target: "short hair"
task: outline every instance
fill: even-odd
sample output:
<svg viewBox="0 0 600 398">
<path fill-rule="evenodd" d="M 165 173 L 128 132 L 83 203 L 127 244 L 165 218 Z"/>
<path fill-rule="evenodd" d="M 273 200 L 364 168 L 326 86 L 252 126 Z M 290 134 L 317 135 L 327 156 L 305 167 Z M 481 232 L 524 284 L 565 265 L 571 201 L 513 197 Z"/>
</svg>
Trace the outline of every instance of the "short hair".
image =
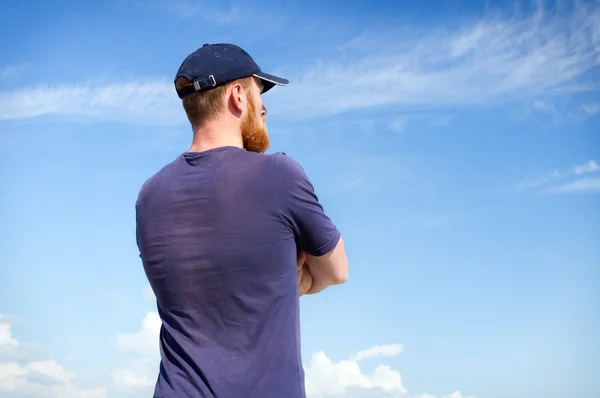
<svg viewBox="0 0 600 398">
<path fill-rule="evenodd" d="M 252 77 L 244 77 L 213 88 L 208 89 L 192 93 L 182 99 L 182 104 L 188 119 L 192 126 L 194 128 L 215 117 L 222 110 L 224 105 L 223 96 L 228 87 L 234 84 L 239 83 L 246 90 L 250 90 L 251 87 Z M 174 82 L 178 91 L 192 84 L 186 77 L 180 77 Z"/>
</svg>

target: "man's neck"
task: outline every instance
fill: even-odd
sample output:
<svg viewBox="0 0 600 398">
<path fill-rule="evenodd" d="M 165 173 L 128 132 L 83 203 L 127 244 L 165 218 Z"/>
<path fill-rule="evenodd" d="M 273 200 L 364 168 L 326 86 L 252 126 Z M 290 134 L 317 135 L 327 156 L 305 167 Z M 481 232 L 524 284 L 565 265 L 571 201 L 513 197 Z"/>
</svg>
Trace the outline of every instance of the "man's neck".
<svg viewBox="0 0 600 398">
<path fill-rule="evenodd" d="M 234 128 L 227 126 L 208 125 L 201 127 L 195 131 L 193 141 L 189 149 L 189 152 L 201 152 L 221 147 L 231 146 L 243 148 L 243 141 L 240 133 Z"/>
</svg>

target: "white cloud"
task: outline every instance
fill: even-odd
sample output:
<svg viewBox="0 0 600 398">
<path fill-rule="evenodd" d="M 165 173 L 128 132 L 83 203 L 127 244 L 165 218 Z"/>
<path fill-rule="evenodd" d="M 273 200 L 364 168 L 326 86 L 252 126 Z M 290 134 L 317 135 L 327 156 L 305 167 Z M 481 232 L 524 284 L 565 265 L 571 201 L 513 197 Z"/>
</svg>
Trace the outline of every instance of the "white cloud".
<svg viewBox="0 0 600 398">
<path fill-rule="evenodd" d="M 43 357 L 43 350 L 38 344 L 32 343 L 22 343 L 12 337 L 11 328 L 11 324 L 0 316 L 0 363 L 7 362 L 16 362 L 21 363 L 38 360 Z"/>
<path fill-rule="evenodd" d="M 555 113 L 555 109 L 553 105 L 550 103 L 543 101 L 539 100 L 535 100 L 533 105 L 536 110 L 543 112 L 551 113 Z"/>
<path fill-rule="evenodd" d="M 549 193 L 568 193 L 591 192 L 600 192 L 600 178 L 583 178 L 555 187 L 551 188 L 546 191 Z"/>
<path fill-rule="evenodd" d="M 247 15 L 243 15 L 243 10 L 238 6 L 234 6 L 228 9 L 222 9 L 218 7 L 206 7 L 206 4 L 200 3 L 196 1 L 187 0 L 163 1 L 158 0 L 154 3 L 161 12 L 169 13 L 179 18 L 186 20 L 198 21 L 200 19 L 206 23 L 213 25 L 219 25 L 228 24 L 232 22 L 243 18 L 247 18 Z"/>
<path fill-rule="evenodd" d="M 390 129 L 397 132 L 401 132 L 405 130 L 406 125 L 409 118 L 407 117 L 396 117 L 391 121 L 390 125 Z"/>
<path fill-rule="evenodd" d="M 550 193 L 592 191 L 600 190 L 598 187 L 598 178 L 586 178 L 573 180 L 574 177 L 582 176 L 600 171 L 600 166 L 595 160 L 589 160 L 584 163 L 572 167 L 564 171 L 555 170 L 550 172 L 536 174 L 520 181 L 515 184 L 515 189 L 519 191 L 532 190 L 544 186 L 557 183 L 567 179 L 571 179 L 571 181 L 550 187 L 545 191 Z"/>
<path fill-rule="evenodd" d="M 130 306 L 129 300 L 126 295 L 121 292 L 107 290 L 100 293 L 103 298 L 111 303 L 116 307 L 120 309 L 124 309 Z"/>
<path fill-rule="evenodd" d="M 378 155 L 352 154 L 347 152 L 331 152 L 324 156 L 313 156 L 311 160 L 314 166 L 314 170 L 327 169 L 332 172 L 322 176 L 324 180 L 322 184 L 326 185 L 331 189 L 343 191 L 358 190 L 361 194 L 377 192 L 392 185 L 399 189 L 409 186 L 411 190 L 420 189 L 422 186 L 409 160 L 393 155 Z M 309 175 L 313 172 L 308 169 Z"/>
<path fill-rule="evenodd" d="M 583 164 L 574 166 L 571 171 L 575 174 L 580 175 L 578 174 L 583 174 L 593 172 L 600 170 L 600 167 L 595 161 L 591 160 Z"/>
<path fill-rule="evenodd" d="M 4 398 L 53 398 L 57 397 L 66 398 L 106 398 L 106 388 L 81 388 L 78 384 L 78 378 L 77 374 L 66 369 L 55 361 L 47 359 L 43 360 L 31 360 L 25 355 L 19 355 L 16 350 L 22 346 L 26 351 L 29 344 L 22 344 L 12 336 L 11 325 L 0 318 L 0 352 L 4 352 L 0 357 L 0 395 Z M 10 353 L 14 354 L 14 358 L 8 358 Z"/>
<path fill-rule="evenodd" d="M 161 324 L 160 316 L 155 312 L 148 312 L 143 320 L 140 330 L 134 333 L 121 333 L 117 335 L 116 340 L 117 347 L 122 351 L 127 352 L 132 352 L 136 354 L 133 359 L 120 368 L 115 370 L 112 374 L 113 381 L 118 389 L 125 390 L 137 390 L 139 389 L 149 391 L 154 387 L 156 380 L 160 358 L 159 351 L 159 335 Z"/>
<path fill-rule="evenodd" d="M 150 353 L 155 353 L 155 357 L 158 353 L 158 336 L 161 325 L 161 320 L 159 316 L 156 312 L 148 312 L 143 320 L 141 329 L 138 332 L 129 334 L 123 333 L 117 335 L 116 340 L 117 347 L 121 350 L 126 351 L 133 351 L 143 355 L 147 355 Z"/>
<path fill-rule="evenodd" d="M 19 344 L 18 341 L 13 338 L 12 339 L 10 324 L 6 323 L 0 323 L 0 346 L 16 346 Z"/>
<path fill-rule="evenodd" d="M 13 66 L 3 66 L 5 67 L 0 67 L 0 79 L 8 78 L 13 76 L 16 74 L 17 70 L 17 68 Z"/>
<path fill-rule="evenodd" d="M 600 103 L 588 103 L 581 106 L 581 112 L 585 114 L 590 116 L 593 115 L 600 113 Z"/>
<path fill-rule="evenodd" d="M 329 359 L 323 351 L 313 354 L 310 365 L 306 367 L 306 389 L 308 398 L 365 398 L 369 397 L 378 398 L 477 398 L 473 396 L 465 396 L 459 391 L 446 395 L 437 396 L 429 394 L 413 395 L 408 393 L 404 386 L 400 372 L 386 365 L 378 364 L 371 373 L 366 373 L 361 369 L 358 358 L 364 359 L 379 356 L 392 356 L 400 354 L 403 350 L 402 345 L 393 344 L 376 346 L 360 352 L 354 355 L 352 360 L 342 360 L 336 363 Z"/>
<path fill-rule="evenodd" d="M 323 351 L 313 354 L 310 365 L 306 369 L 306 390 L 308 398 L 335 397 L 346 397 L 349 391 L 354 391 L 355 394 L 360 394 L 360 390 L 374 390 L 378 391 L 382 394 L 405 394 L 406 391 L 402 383 L 402 378 L 399 372 L 392 369 L 388 366 L 384 365 L 377 365 L 371 374 L 364 374 L 356 360 L 343 360 L 337 363 L 332 362 Z"/>
<path fill-rule="evenodd" d="M 599 90 L 598 84 L 585 79 L 586 73 L 599 64 L 598 49 L 600 45 L 600 9 L 578 3 L 572 9 L 547 12 L 541 7 L 532 15 L 524 15 L 486 17 L 478 21 L 465 25 L 457 31 L 438 29 L 422 35 L 404 30 L 398 30 L 374 37 L 364 33 L 347 45 L 332 60 L 322 60 L 309 71 L 291 76 L 292 84 L 284 90 L 279 90 L 272 95 L 281 98 L 281 110 L 300 115 L 323 115 L 384 106 L 404 107 L 408 106 L 431 107 L 459 106 L 520 100 L 529 97 L 549 96 L 556 93 Z"/>
<path fill-rule="evenodd" d="M 156 377 L 152 378 L 143 368 L 146 366 L 140 366 L 139 362 L 130 366 L 138 368 L 136 370 L 124 369 L 119 369 L 113 373 L 113 380 L 118 388 L 133 389 L 149 389 L 155 386 Z"/>
<path fill-rule="evenodd" d="M 149 285 L 145 288 L 144 292 L 144 296 L 146 300 L 153 302 L 157 299 L 156 298 L 152 289 L 150 285 Z"/>
<path fill-rule="evenodd" d="M 474 396 L 470 396 L 472 395 L 467 396 L 463 396 L 461 392 L 459 390 L 455 392 L 448 395 L 435 396 L 430 394 L 426 394 L 418 395 L 410 398 L 477 398 Z"/>
<path fill-rule="evenodd" d="M 400 397 L 405 398 L 417 398 L 407 395 L 400 372 L 383 363 L 376 364 L 371 372 L 366 372 L 361 368 L 360 361 L 371 358 L 391 357 L 401 354 L 405 348 L 399 344 L 385 344 L 369 348 L 352 355 L 350 360 L 342 360 L 337 363 L 328 358 L 323 350 L 313 354 L 309 364 L 305 365 L 307 398 L 364 398 L 369 397 L 388 398 Z M 116 370 L 112 375 L 113 381 L 121 394 L 132 393 L 150 393 L 154 387 L 158 371 L 159 355 L 158 344 L 160 325 L 160 319 L 157 313 L 149 311 L 144 318 L 140 329 L 136 332 L 117 335 L 117 345 L 121 350 L 133 352 L 136 357 L 126 365 Z M 475 398 L 473 397 L 463 397 L 459 391 L 452 394 L 438 397 L 423 394 L 419 398 Z"/>
<path fill-rule="evenodd" d="M 296 64 L 279 70 L 292 81 L 289 86 L 269 93 L 269 103 L 272 110 L 288 118 L 308 118 L 380 107 L 449 107 L 485 104 L 536 98 L 542 108 L 549 103 L 539 98 L 567 92 L 597 91 L 600 87 L 590 79 L 585 79 L 587 73 L 600 64 L 600 8 L 576 2 L 573 6 L 559 5 L 559 10 L 548 10 L 542 5 L 531 15 L 489 15 L 462 25 L 459 29 L 436 29 L 423 34 L 415 29 L 387 29 L 390 33 L 365 32 L 336 49 L 331 57 L 299 70 Z M 76 84 L 28 87 L 0 94 L 0 119 L 26 119 L 48 115 L 93 122 L 103 120 L 140 123 L 179 124 L 187 122 L 170 79 L 140 82 L 80 82 Z M 198 9 L 195 3 L 181 1 L 172 9 L 182 15 L 193 16 Z M 222 20 L 227 22 L 240 11 L 234 8 L 222 15 Z M 581 107 L 585 114 L 597 113 L 597 106 L 588 104 Z M 403 124 L 400 120 L 393 126 L 402 130 Z"/>
<path fill-rule="evenodd" d="M 209 7 L 204 3 L 193 0 L 153 0 L 150 2 L 142 2 L 138 5 L 143 6 L 146 11 L 149 6 L 152 7 L 162 15 L 160 16 L 171 15 L 181 20 L 197 22 L 202 21 L 203 24 L 207 24 L 215 26 L 220 25 L 226 25 L 234 23 L 238 25 L 249 19 L 254 20 L 250 15 L 253 9 L 243 8 L 238 5 L 233 5 L 229 7 L 216 3 Z M 261 13 L 253 13 L 252 16 L 260 17 Z"/>
<path fill-rule="evenodd" d="M 404 351 L 404 347 L 399 344 L 390 344 L 386 345 L 378 345 L 368 349 L 360 352 L 354 355 L 353 360 L 355 361 L 359 361 L 363 359 L 382 356 L 396 356 Z"/>
<path fill-rule="evenodd" d="M 157 81 L 152 83 L 136 82 L 110 83 L 106 84 L 83 83 L 68 85 L 41 86 L 30 88 L 24 88 L 9 92 L 0 93 L 0 120 L 33 118 L 50 115 L 67 117 L 87 121 L 123 121 L 141 123 L 165 124 L 180 123 L 185 121 L 185 115 L 176 97 L 173 85 L 165 81 Z"/>
</svg>

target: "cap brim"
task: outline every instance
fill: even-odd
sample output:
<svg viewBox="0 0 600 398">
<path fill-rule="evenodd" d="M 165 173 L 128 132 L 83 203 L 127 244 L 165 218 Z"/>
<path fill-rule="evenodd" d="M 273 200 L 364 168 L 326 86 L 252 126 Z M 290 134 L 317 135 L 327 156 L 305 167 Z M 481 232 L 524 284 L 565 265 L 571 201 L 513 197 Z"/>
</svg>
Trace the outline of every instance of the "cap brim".
<svg viewBox="0 0 600 398">
<path fill-rule="evenodd" d="M 263 81 L 264 86 L 263 93 L 267 92 L 276 85 L 285 86 L 289 84 L 289 80 L 269 74 L 263 72 L 259 72 L 252 75 L 259 78 Z"/>
</svg>

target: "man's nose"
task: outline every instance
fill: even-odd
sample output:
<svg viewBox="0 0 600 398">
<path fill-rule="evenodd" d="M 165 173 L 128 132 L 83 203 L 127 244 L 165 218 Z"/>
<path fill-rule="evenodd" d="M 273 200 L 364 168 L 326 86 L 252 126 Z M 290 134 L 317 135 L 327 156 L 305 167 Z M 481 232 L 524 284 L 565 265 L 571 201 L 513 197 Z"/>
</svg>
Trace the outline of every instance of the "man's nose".
<svg viewBox="0 0 600 398">
<path fill-rule="evenodd" d="M 263 104 L 262 107 L 261 115 L 264 116 L 267 114 L 267 110 L 265 106 Z"/>
</svg>

